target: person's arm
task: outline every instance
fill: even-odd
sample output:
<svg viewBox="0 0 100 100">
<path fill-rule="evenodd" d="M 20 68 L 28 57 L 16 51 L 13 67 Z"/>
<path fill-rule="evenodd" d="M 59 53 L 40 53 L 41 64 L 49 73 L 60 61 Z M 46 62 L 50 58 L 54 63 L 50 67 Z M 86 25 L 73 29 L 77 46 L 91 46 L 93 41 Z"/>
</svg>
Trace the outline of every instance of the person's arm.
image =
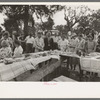
<svg viewBox="0 0 100 100">
<path fill-rule="evenodd" d="M 84 49 L 87 54 L 88 52 L 88 44 L 89 43 L 85 42 Z"/>
<path fill-rule="evenodd" d="M 28 35 L 25 39 L 25 43 L 28 39 Z"/>
<path fill-rule="evenodd" d="M 96 51 L 96 47 L 97 45 L 95 41 L 94 42 L 94 51 L 93 49 L 94 53 Z"/>
<path fill-rule="evenodd" d="M 42 38 L 42 51 L 44 48 L 44 40 Z"/>
<path fill-rule="evenodd" d="M 36 46 L 36 42 L 34 41 L 36 41 L 34 37 L 32 41 L 33 45 L 33 48 L 37 47 Z"/>
<path fill-rule="evenodd" d="M 60 39 L 58 42 L 58 48 L 60 51 Z"/>
</svg>

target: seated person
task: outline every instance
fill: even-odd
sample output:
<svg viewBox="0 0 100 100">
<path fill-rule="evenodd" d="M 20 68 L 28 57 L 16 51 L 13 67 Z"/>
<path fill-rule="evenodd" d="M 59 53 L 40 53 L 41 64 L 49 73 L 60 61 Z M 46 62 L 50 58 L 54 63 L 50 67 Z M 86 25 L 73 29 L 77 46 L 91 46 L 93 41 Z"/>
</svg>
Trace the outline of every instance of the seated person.
<svg viewBox="0 0 100 100">
<path fill-rule="evenodd" d="M 4 39 L 1 43 L 1 47 L 2 47 L 0 50 L 0 59 L 8 58 L 12 57 L 12 51 L 10 47 L 8 42 L 5 40 Z"/>
<path fill-rule="evenodd" d="M 23 52 L 23 48 L 21 46 L 19 41 L 17 40 L 15 40 L 14 44 L 15 44 L 14 57 L 20 57 L 21 56 Z"/>
</svg>

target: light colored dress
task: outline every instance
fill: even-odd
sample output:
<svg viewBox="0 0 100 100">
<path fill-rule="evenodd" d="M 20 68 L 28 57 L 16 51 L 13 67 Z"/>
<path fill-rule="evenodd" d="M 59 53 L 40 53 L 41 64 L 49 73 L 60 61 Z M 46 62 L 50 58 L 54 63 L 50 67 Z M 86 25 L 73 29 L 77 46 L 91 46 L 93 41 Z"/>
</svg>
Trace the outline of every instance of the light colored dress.
<svg viewBox="0 0 100 100">
<path fill-rule="evenodd" d="M 70 45 L 69 50 L 71 52 L 76 52 L 76 48 L 78 44 L 78 39 L 70 39 L 69 44 Z"/>
<path fill-rule="evenodd" d="M 44 42 L 43 38 L 40 38 L 36 37 L 35 40 L 35 52 L 43 51 L 44 46 Z"/>
<path fill-rule="evenodd" d="M 64 51 L 62 52 L 66 51 L 67 47 L 68 49 L 68 44 L 69 44 L 67 39 L 63 39 L 65 40 L 60 39 L 58 43 L 58 45 L 61 51 Z"/>
<path fill-rule="evenodd" d="M 85 40 L 83 38 L 81 41 L 80 39 L 77 46 L 77 50 L 82 50 L 83 51 L 85 47 Z"/>
<path fill-rule="evenodd" d="M 8 58 L 12 57 L 12 51 L 10 47 L 5 47 L 4 49 L 3 46 L 0 50 L 0 59 Z"/>
<path fill-rule="evenodd" d="M 95 52 L 96 46 L 96 42 L 94 41 L 87 41 L 85 44 L 85 49 L 87 53 L 90 53 Z"/>
<path fill-rule="evenodd" d="M 20 46 L 19 46 L 15 48 L 14 53 L 14 57 L 18 57 L 22 55 L 23 51 L 23 48 Z"/>
</svg>

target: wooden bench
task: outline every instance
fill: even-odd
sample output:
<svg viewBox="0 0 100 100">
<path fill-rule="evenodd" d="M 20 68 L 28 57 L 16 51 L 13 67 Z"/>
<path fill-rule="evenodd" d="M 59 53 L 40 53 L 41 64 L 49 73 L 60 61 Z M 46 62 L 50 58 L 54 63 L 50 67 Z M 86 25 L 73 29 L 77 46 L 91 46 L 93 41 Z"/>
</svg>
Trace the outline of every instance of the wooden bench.
<svg viewBox="0 0 100 100">
<path fill-rule="evenodd" d="M 70 78 L 64 76 L 60 76 L 60 77 L 54 79 L 51 81 L 62 82 L 78 82 Z"/>
</svg>

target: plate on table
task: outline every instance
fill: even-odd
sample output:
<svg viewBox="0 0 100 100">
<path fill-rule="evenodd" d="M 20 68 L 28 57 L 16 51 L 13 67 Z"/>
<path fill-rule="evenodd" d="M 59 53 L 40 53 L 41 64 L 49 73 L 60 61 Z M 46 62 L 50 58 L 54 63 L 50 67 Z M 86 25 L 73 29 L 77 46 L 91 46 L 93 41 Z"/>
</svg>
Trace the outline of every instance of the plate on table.
<svg viewBox="0 0 100 100">
<path fill-rule="evenodd" d="M 10 64 L 14 62 L 14 59 L 12 58 L 6 58 L 2 61 L 6 64 Z"/>
</svg>

